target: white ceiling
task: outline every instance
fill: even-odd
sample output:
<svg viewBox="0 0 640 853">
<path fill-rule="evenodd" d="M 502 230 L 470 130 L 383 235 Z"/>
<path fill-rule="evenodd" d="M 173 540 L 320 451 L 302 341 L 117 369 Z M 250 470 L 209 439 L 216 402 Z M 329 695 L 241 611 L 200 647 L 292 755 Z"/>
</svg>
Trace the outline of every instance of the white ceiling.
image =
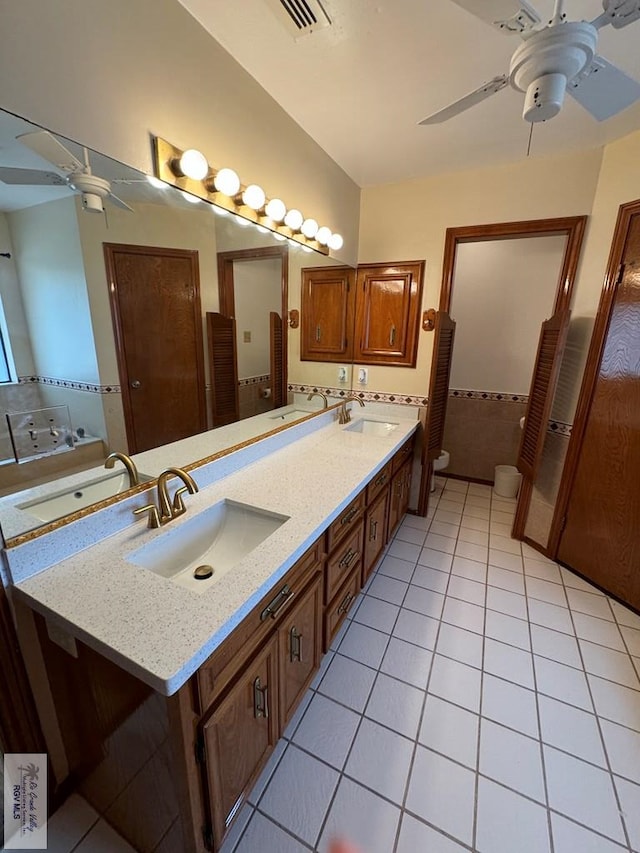
<svg viewBox="0 0 640 853">
<path fill-rule="evenodd" d="M 421 128 L 416 122 L 508 69 L 511 55 L 521 42 L 517 36 L 505 36 L 448 0 L 322 0 L 333 26 L 295 40 L 274 14 L 266 0 L 179 0 L 184 6 L 361 187 L 519 160 L 525 157 L 530 126 L 521 119 L 523 95 L 509 88 L 447 123 Z M 640 103 L 600 124 L 568 96 L 559 117 L 534 126 L 531 156 L 542 157 L 558 152 L 601 146 L 640 127 Z M 600 31 L 598 52 L 640 81 L 640 21 L 618 32 L 609 27 Z M 592 20 L 603 10 L 599 0 L 566 0 L 565 9 L 569 20 Z M 536 5 L 544 20 L 551 15 L 554 0 L 538 0 Z"/>
</svg>

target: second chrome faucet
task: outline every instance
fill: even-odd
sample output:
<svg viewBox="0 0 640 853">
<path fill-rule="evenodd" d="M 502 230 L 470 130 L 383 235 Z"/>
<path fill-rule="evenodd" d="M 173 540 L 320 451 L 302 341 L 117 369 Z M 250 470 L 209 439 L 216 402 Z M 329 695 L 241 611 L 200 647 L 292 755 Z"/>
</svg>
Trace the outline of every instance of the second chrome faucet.
<svg viewBox="0 0 640 853">
<path fill-rule="evenodd" d="M 185 492 L 192 494 L 198 492 L 198 486 L 190 475 L 182 469 L 174 467 L 169 467 L 158 478 L 157 484 L 158 506 L 152 503 L 140 508 L 133 510 L 134 515 L 148 514 L 148 528 L 157 528 L 187 512 L 182 497 Z M 168 489 L 168 480 L 174 476 L 180 479 L 183 484 L 175 492 L 171 501 Z"/>
</svg>

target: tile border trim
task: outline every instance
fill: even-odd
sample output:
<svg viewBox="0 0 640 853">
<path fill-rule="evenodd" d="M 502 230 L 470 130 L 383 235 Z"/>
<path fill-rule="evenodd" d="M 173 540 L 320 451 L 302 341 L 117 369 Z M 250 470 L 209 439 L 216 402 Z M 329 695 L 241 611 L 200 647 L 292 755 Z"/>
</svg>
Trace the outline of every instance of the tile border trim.
<svg viewBox="0 0 640 853">
<path fill-rule="evenodd" d="M 419 407 L 427 406 L 428 400 L 426 396 L 405 395 L 372 391 L 363 391 L 358 389 L 340 388 L 322 386 L 294 384 L 288 384 L 288 391 L 295 393 L 308 393 L 314 391 L 320 391 L 331 396 L 338 397 L 345 397 L 351 394 L 355 395 L 364 402 L 368 402 L 387 403 L 399 405 L 407 405 Z"/>
<path fill-rule="evenodd" d="M 121 393 L 121 386 L 116 384 L 104 385 L 81 382 L 73 380 L 60 379 L 42 376 L 33 375 L 29 376 L 20 376 L 17 383 L 22 385 L 31 384 L 40 384 L 66 388 L 74 390 L 103 394 Z"/>
</svg>

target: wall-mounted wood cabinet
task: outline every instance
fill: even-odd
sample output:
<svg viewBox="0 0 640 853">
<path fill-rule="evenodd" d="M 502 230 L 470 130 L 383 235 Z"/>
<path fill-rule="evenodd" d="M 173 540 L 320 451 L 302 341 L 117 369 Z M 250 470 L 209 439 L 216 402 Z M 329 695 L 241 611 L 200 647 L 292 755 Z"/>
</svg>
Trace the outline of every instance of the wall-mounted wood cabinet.
<svg viewBox="0 0 640 853">
<path fill-rule="evenodd" d="M 350 361 L 361 364 L 414 367 L 416 363 L 424 271 L 424 261 L 360 265 L 355 271 L 348 268 L 310 268 L 302 270 L 302 299 L 301 360 Z"/>
</svg>

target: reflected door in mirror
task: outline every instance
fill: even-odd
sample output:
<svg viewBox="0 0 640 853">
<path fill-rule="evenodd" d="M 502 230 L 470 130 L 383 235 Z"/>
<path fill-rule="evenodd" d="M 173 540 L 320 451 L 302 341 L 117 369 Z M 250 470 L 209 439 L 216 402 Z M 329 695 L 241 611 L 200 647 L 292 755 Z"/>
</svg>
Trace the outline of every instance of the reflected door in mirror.
<svg viewBox="0 0 640 853">
<path fill-rule="evenodd" d="M 199 285 L 198 256 L 197 251 L 104 243 L 104 248 L 110 292 L 129 453 L 137 453 L 190 436 L 207 429 L 206 412 L 203 343 Z"/>
</svg>

